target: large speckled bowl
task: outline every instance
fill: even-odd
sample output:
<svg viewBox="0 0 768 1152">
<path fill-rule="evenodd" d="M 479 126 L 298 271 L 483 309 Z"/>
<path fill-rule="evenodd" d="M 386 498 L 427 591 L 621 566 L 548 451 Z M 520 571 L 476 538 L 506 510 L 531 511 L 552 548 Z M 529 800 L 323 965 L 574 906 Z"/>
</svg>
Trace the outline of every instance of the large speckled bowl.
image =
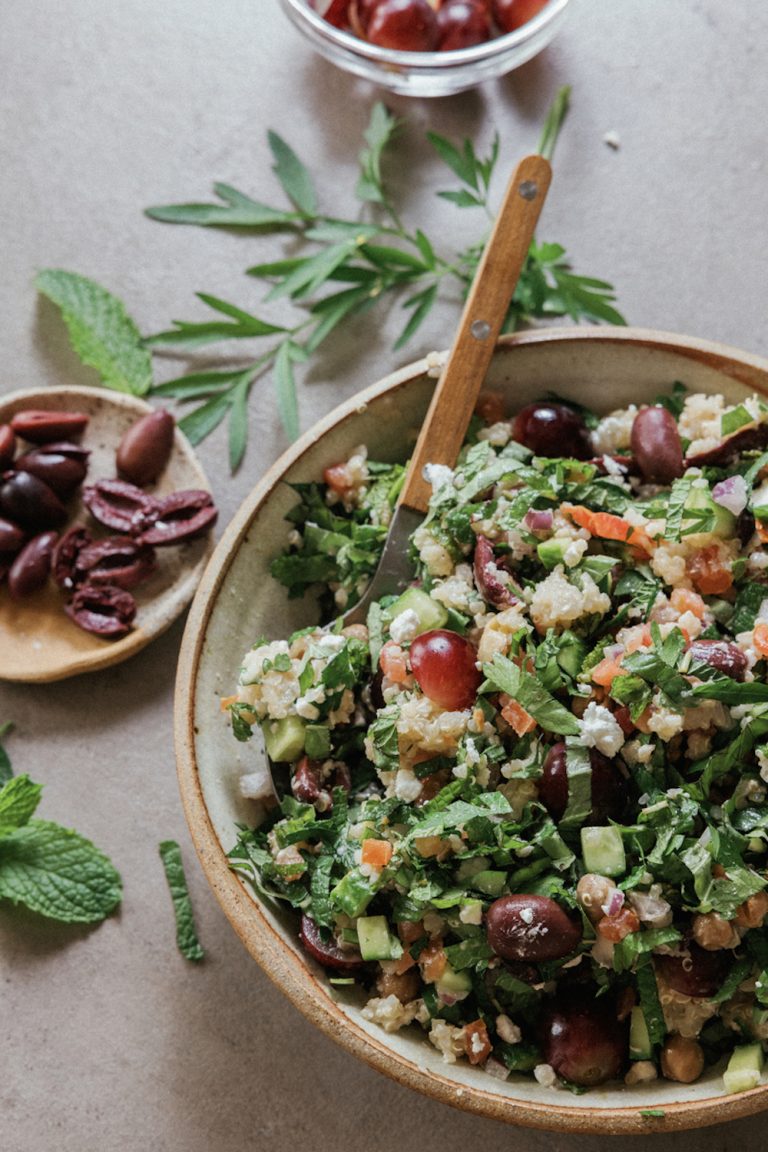
<svg viewBox="0 0 768 1152">
<path fill-rule="evenodd" d="M 325 465 L 348 455 L 357 444 L 366 443 L 373 459 L 404 460 L 434 385 L 423 360 L 388 376 L 322 420 L 282 457 L 249 496 L 226 531 L 206 571 L 191 609 L 182 649 L 177 683 L 176 735 L 180 789 L 194 840 L 209 883 L 246 947 L 280 989 L 314 1023 L 352 1053 L 398 1081 L 445 1103 L 500 1120 L 562 1131 L 625 1134 L 675 1130 L 717 1123 L 768 1107 L 768 1084 L 736 1096 L 724 1096 L 721 1076 L 714 1072 L 690 1087 L 662 1080 L 632 1089 L 612 1084 L 578 1096 L 545 1088 L 520 1076 L 503 1083 L 464 1063 L 447 1065 L 417 1028 L 390 1035 L 361 1018 L 361 997 L 328 984 L 322 970 L 298 947 L 295 917 L 262 900 L 228 869 L 225 854 L 235 843 L 235 822 L 256 822 L 259 813 L 238 795 L 238 777 L 264 755 L 257 742 L 237 744 L 219 710 L 219 698 L 233 691 L 242 654 L 261 633 L 275 639 L 313 621 L 311 603 L 287 600 L 283 589 L 271 581 L 267 566 L 286 536 L 283 516 L 295 501 L 286 481 L 318 480 Z M 497 347 L 486 384 L 507 394 L 511 411 L 553 390 L 603 412 L 634 402 L 648 402 L 678 379 L 693 390 L 720 391 L 733 401 L 757 390 L 768 395 L 768 362 L 728 348 L 693 339 L 640 330 L 574 329 L 531 332 L 505 339 Z"/>
</svg>

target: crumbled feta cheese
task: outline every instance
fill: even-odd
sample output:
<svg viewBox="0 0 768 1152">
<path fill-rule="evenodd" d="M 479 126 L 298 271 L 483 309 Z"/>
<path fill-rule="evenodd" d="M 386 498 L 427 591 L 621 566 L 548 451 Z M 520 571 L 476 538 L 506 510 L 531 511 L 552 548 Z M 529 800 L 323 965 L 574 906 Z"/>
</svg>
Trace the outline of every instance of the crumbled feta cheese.
<svg viewBox="0 0 768 1152">
<path fill-rule="evenodd" d="M 418 633 L 421 626 L 420 620 L 416 612 L 412 609 L 407 609 L 395 616 L 390 625 L 390 637 L 398 644 L 409 644 Z"/>
<path fill-rule="evenodd" d="M 627 409 L 614 411 L 600 421 L 597 427 L 591 433 L 592 445 L 596 455 L 617 454 L 622 450 L 629 447 L 632 427 L 637 411 L 636 405 L 630 405 Z"/>
<path fill-rule="evenodd" d="M 361 1013 L 364 1018 L 382 1027 L 385 1032 L 392 1033 L 411 1023 L 417 1015 L 421 1004 L 421 1000 L 415 1000 L 403 1005 L 395 994 L 382 998 L 373 998 L 366 1004 Z"/>
<path fill-rule="evenodd" d="M 534 1077 L 538 1083 L 544 1087 L 553 1088 L 558 1086 L 558 1081 L 557 1076 L 552 1066 L 548 1064 L 539 1064 L 534 1067 L 533 1072 Z"/>
<path fill-rule="evenodd" d="M 625 742 L 625 735 L 621 727 L 610 710 L 590 700 L 580 721 L 580 733 L 583 743 L 588 747 L 593 747 L 609 758 L 615 757 Z"/>
<path fill-rule="evenodd" d="M 459 912 L 459 920 L 465 924 L 480 925 L 482 922 L 483 909 L 481 901 L 472 901 L 462 906 Z"/>
<path fill-rule="evenodd" d="M 530 613 L 538 631 L 543 634 L 550 628 L 564 628 L 583 617 L 591 615 L 603 615 L 611 610 L 611 601 L 608 595 L 600 591 L 588 572 L 583 574 L 580 587 L 570 583 L 565 576 L 563 567 L 558 565 L 548 577 L 536 586 L 530 597 Z"/>
<path fill-rule="evenodd" d="M 428 1039 L 441 1053 L 444 1062 L 450 1064 L 456 1063 L 457 1057 L 464 1053 L 463 1028 L 458 1028 L 436 1017 L 432 1021 Z"/>
<path fill-rule="evenodd" d="M 575 567 L 579 564 L 588 547 L 587 541 L 580 539 L 570 541 L 563 555 L 563 560 L 565 565 L 570 568 Z"/>
<path fill-rule="evenodd" d="M 246 799 L 259 801 L 273 795 L 272 777 L 268 767 L 264 765 L 251 772 L 242 775 L 239 780 L 239 789 L 242 796 Z"/>
<path fill-rule="evenodd" d="M 522 1033 L 520 1028 L 505 1014 L 501 1014 L 495 1018 L 496 1030 L 500 1039 L 504 1042 L 510 1044 L 517 1044 L 521 1042 L 522 1038 Z"/>
<path fill-rule="evenodd" d="M 394 793 L 401 800 L 408 803 L 414 802 L 419 796 L 422 790 L 422 783 L 409 768 L 401 768 L 396 772 Z"/>
<path fill-rule="evenodd" d="M 454 480 L 454 473 L 451 468 L 442 464 L 428 463 L 424 466 L 422 474 L 424 479 L 432 488 L 434 493 L 447 485 L 452 485 Z"/>
</svg>

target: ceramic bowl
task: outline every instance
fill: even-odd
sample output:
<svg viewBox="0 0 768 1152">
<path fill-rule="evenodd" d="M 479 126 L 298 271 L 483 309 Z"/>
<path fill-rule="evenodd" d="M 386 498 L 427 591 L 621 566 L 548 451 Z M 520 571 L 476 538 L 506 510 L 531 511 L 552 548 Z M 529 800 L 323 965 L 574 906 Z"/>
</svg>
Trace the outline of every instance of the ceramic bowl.
<svg viewBox="0 0 768 1152">
<path fill-rule="evenodd" d="M 495 79 L 522 65 L 546 47 L 561 27 L 569 0 L 548 0 L 539 13 L 516 30 L 479 45 L 449 52 L 420 52 L 400 51 L 378 47 L 329 24 L 307 0 L 280 0 L 285 14 L 319 54 L 339 68 L 398 94 L 419 97 L 445 96 L 468 90 L 485 81 Z"/>
<path fill-rule="evenodd" d="M 298 947 L 296 919 L 289 911 L 262 900 L 227 868 L 226 853 L 235 843 L 235 822 L 256 823 L 254 804 L 239 798 L 238 779 L 263 753 L 257 740 L 238 745 L 219 711 L 219 698 L 233 691 L 243 651 L 261 634 L 274 639 L 315 621 L 309 601 L 287 601 L 284 589 L 269 578 L 268 565 L 288 530 L 282 518 L 296 500 L 287 482 L 317 480 L 328 463 L 346 457 L 357 444 L 366 443 L 373 459 L 404 460 L 435 385 L 422 360 L 389 376 L 328 415 L 285 454 L 255 488 L 228 527 L 204 575 L 192 607 L 184 638 L 177 681 L 176 734 L 180 789 L 194 841 L 210 885 L 247 949 L 284 993 L 314 1023 L 352 1053 L 393 1078 L 433 1098 L 485 1116 L 514 1123 L 573 1132 L 646 1133 L 714 1124 L 768 1107 L 768 1084 L 739 1095 L 723 1095 L 722 1077 L 715 1071 L 691 1086 L 662 1080 L 631 1088 L 609 1084 L 581 1095 L 553 1091 L 521 1076 L 502 1083 L 463 1062 L 448 1066 L 417 1028 L 389 1035 L 361 1017 L 362 1000 L 346 989 L 331 986 L 320 968 Z M 732 402 L 756 391 L 768 395 L 768 361 L 703 341 L 635 329 L 540 330 L 503 339 L 495 350 L 486 385 L 505 392 L 511 412 L 551 391 L 576 399 L 603 413 L 632 402 L 647 402 L 679 380 L 692 390 L 724 393 Z"/>
<path fill-rule="evenodd" d="M 153 575 L 134 591 L 138 611 L 133 629 L 121 639 L 109 640 L 78 628 L 65 613 L 63 596 L 50 579 L 44 589 L 22 600 L 13 600 L 5 587 L 0 588 L 0 680 L 34 683 L 50 682 L 112 666 L 130 657 L 167 629 L 189 604 L 213 548 L 210 534 L 177 547 L 158 549 L 157 568 Z M 134 422 L 153 409 L 143 399 L 99 388 L 67 387 L 17 391 L 0 397 L 0 426 L 24 409 L 85 412 L 90 422 L 81 442 L 91 452 L 86 482 L 115 476 L 115 452 L 121 438 Z M 170 460 L 152 491 L 160 496 L 180 489 L 209 489 L 207 479 L 187 438 L 177 428 Z M 63 531 L 74 523 L 85 523 L 89 518 L 78 495 L 66 502 L 70 515 Z"/>
</svg>

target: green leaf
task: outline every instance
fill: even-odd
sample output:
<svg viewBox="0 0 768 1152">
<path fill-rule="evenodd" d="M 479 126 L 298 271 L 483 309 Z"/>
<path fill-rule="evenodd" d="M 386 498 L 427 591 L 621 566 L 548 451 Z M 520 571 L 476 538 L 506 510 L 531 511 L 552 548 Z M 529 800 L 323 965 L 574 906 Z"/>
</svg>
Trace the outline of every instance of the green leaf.
<svg viewBox="0 0 768 1152">
<path fill-rule="evenodd" d="M 459 208 L 472 207 L 482 207 L 485 201 L 478 195 L 472 193 L 464 188 L 456 191 L 438 191 L 437 196 L 450 202 Z"/>
<path fill-rule="evenodd" d="M 538 146 L 538 153 L 551 161 L 553 157 L 555 147 L 569 107 L 571 90 L 570 86 L 563 86 L 558 91 L 553 102 L 548 111 L 542 131 Z"/>
<path fill-rule="evenodd" d="M 294 441 L 299 436 L 299 419 L 295 380 L 293 371 L 290 342 L 286 341 L 279 348 L 275 362 L 275 381 L 277 390 L 278 408 L 285 433 L 289 440 Z"/>
<path fill-rule="evenodd" d="M 437 284 L 433 284 L 423 291 L 410 298 L 404 306 L 413 308 L 412 314 L 394 345 L 394 350 L 399 350 L 414 334 L 420 326 L 434 305 L 437 296 L 438 288 Z"/>
<path fill-rule="evenodd" d="M 275 132 L 271 130 L 268 133 L 268 140 L 275 162 L 273 169 L 288 197 L 303 216 L 314 217 L 317 213 L 317 199 L 311 175 L 287 143 Z"/>
<path fill-rule="evenodd" d="M 215 192 L 226 204 L 190 203 L 149 207 L 144 212 L 149 218 L 163 222 L 186 225 L 240 228 L 273 229 L 284 227 L 294 227 L 300 218 L 298 214 L 275 209 L 254 200 L 227 184 L 218 183 L 213 186 Z"/>
<path fill-rule="evenodd" d="M 50 822 L 33 819 L 0 841 L 0 897 L 25 906 L 32 911 L 56 920 L 73 923 L 96 923 L 108 916 L 120 902 L 123 890 L 120 877 L 108 857 L 80 834 Z"/>
<path fill-rule="evenodd" d="M 215 396 L 180 420 L 178 426 L 187 437 L 193 446 L 197 444 L 214 430 L 219 425 L 226 415 L 231 403 L 231 395 L 228 391 Z"/>
<path fill-rule="evenodd" d="M 152 368 L 150 354 L 143 346 L 139 331 L 120 300 L 99 285 L 83 276 L 58 269 L 49 269 L 39 272 L 35 279 L 36 289 L 60 308 L 73 348 L 83 363 L 97 370 L 105 387 L 141 396 L 152 386 Z"/>
<path fill-rule="evenodd" d="M 479 192 L 479 187 L 477 179 L 477 161 L 470 141 L 465 139 L 463 150 L 459 150 L 448 140 L 440 134 L 433 132 L 428 132 L 427 137 L 441 159 L 462 182 Z"/>
<path fill-rule="evenodd" d="M 324 250 L 303 260 L 295 270 L 281 282 L 275 285 L 266 298 L 270 302 L 281 297 L 304 295 L 309 296 L 330 278 L 331 274 L 355 252 L 358 246 L 356 240 L 348 239 L 338 244 L 330 245 Z"/>
<path fill-rule="evenodd" d="M 229 463 L 231 472 L 235 473 L 241 464 L 247 444 L 248 430 L 247 404 L 250 387 L 250 379 L 242 379 L 233 392 L 229 418 L 228 433 Z"/>
<path fill-rule="evenodd" d="M 581 730 L 578 719 L 543 688 L 536 678 L 523 670 L 506 657 L 496 652 L 492 662 L 483 664 L 483 672 L 487 682 L 480 688 L 481 693 L 489 687 L 506 693 L 518 702 L 536 721 L 545 730 L 556 734 L 578 736 Z"/>
<path fill-rule="evenodd" d="M 754 423 L 754 418 L 745 406 L 740 404 L 726 411 L 721 418 L 721 435 L 725 437 L 730 435 L 742 427 Z"/>
<path fill-rule="evenodd" d="M 179 844 L 171 839 L 160 843 L 159 850 L 172 900 L 176 923 L 176 941 L 179 950 L 186 959 L 196 962 L 203 959 L 204 953 L 197 936 L 192 906 L 190 898 Z"/>
<path fill-rule="evenodd" d="M 0 790 L 0 837 L 4 836 L 27 823 L 37 808 L 42 790 L 42 786 L 33 782 L 26 774 L 9 779 Z"/>
<path fill-rule="evenodd" d="M 364 139 L 367 146 L 359 152 L 360 174 L 355 191 L 357 198 L 365 202 L 385 204 L 387 199 L 381 175 L 381 162 L 383 153 L 397 130 L 400 122 L 388 110 L 382 102 L 378 101 L 372 107 L 369 123 L 364 132 Z"/>
</svg>

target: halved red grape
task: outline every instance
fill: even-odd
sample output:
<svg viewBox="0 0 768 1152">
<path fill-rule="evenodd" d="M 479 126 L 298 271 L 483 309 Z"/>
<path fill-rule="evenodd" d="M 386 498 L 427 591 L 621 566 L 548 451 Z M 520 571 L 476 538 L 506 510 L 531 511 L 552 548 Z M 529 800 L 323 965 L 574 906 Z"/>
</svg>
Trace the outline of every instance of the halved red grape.
<svg viewBox="0 0 768 1152">
<path fill-rule="evenodd" d="M 491 38 L 492 32 L 489 14 L 482 0 L 445 0 L 437 13 L 438 49 L 442 51 L 453 51 L 473 46 L 485 42 Z"/>
<path fill-rule="evenodd" d="M 370 43 L 386 48 L 401 51 L 433 51 L 437 44 L 437 20 L 435 12 L 427 0 L 382 0 L 372 12 L 368 21 L 367 36 Z"/>
<path fill-rule="evenodd" d="M 681 994 L 697 998 L 711 997 L 721 986 L 728 972 L 734 955 L 728 950 L 707 951 L 692 941 L 687 946 L 687 955 L 672 955 L 658 954 L 654 956 L 654 965 L 662 977 L 670 987 Z"/>
<path fill-rule="evenodd" d="M 515 417 L 513 425 L 513 438 L 527 447 L 537 456 L 550 457 L 567 457 L 584 460 L 593 456 L 588 433 L 582 417 L 573 409 L 561 403 L 538 402 L 529 405 L 520 410 Z"/>
<path fill-rule="evenodd" d="M 622 818 L 628 796 L 628 784 L 619 767 L 595 749 L 590 749 L 592 807 L 584 822 L 600 825 Z M 566 746 L 562 741 L 551 746 L 542 768 L 542 775 L 537 782 L 539 799 L 554 820 L 559 821 L 565 813 L 568 804 L 569 788 L 566 765 Z"/>
<path fill-rule="evenodd" d="M 548 0 L 493 0 L 493 13 L 494 19 L 503 32 L 511 32 L 531 20 L 545 5 Z"/>
<path fill-rule="evenodd" d="M 483 676 L 477 667 L 477 651 L 466 638 L 448 630 L 438 629 L 425 632 L 415 638 L 410 649 L 411 664 L 414 676 L 424 694 L 443 708 L 453 711 L 469 708 L 474 702 Z"/>
<path fill-rule="evenodd" d="M 324 940 L 319 927 L 315 921 L 304 913 L 301 918 L 299 937 L 304 948 L 315 960 L 325 967 L 334 970 L 351 972 L 361 967 L 364 962 L 359 952 L 342 950 L 333 940 Z"/>
<path fill-rule="evenodd" d="M 588 1000 L 583 993 L 573 999 L 556 1001 L 545 1010 L 542 1020 L 542 1048 L 545 1061 L 552 1066 L 557 1074 L 571 1083 L 583 1087 L 592 1087 L 621 1076 L 628 1054 L 628 1036 L 627 1025 L 617 1020 L 614 1005 L 610 999 Z"/>
</svg>

